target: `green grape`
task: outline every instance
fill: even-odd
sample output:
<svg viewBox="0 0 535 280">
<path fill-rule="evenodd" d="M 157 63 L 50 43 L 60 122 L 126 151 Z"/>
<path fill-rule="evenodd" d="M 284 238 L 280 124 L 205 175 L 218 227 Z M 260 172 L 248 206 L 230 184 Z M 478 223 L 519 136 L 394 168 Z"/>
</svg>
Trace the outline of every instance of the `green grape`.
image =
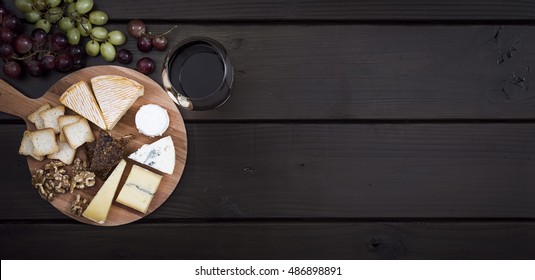
<svg viewBox="0 0 535 280">
<path fill-rule="evenodd" d="M 51 8 L 59 6 L 60 3 L 61 5 L 61 0 L 46 0 L 47 3 Z"/>
<path fill-rule="evenodd" d="M 71 18 L 76 19 L 80 18 L 80 14 L 78 13 L 76 9 L 76 4 L 74 3 L 72 3 L 68 5 L 66 14 L 71 17 Z"/>
<path fill-rule="evenodd" d="M 101 11 L 94 11 L 89 14 L 89 21 L 94 25 L 104 25 L 106 24 L 108 20 L 108 16 L 105 12 Z"/>
<path fill-rule="evenodd" d="M 106 61 L 110 62 L 114 61 L 116 56 L 116 52 L 115 48 L 112 44 L 108 42 L 105 42 L 100 45 L 100 52 L 102 56 Z"/>
<path fill-rule="evenodd" d="M 100 49 L 100 45 L 97 41 L 93 40 L 92 40 L 87 43 L 85 48 L 86 52 L 89 56 L 97 56 L 99 53 Z"/>
<path fill-rule="evenodd" d="M 64 0 L 65 3 L 70 4 L 74 2 L 74 0 Z"/>
<path fill-rule="evenodd" d="M 77 23 L 77 28 L 79 29 L 80 33 L 83 37 L 86 37 L 90 35 L 90 31 L 92 30 L 92 26 L 90 22 L 86 19 L 88 18 L 81 18 L 80 22 Z"/>
<path fill-rule="evenodd" d="M 28 22 L 32 23 L 36 23 L 37 21 L 41 19 L 41 14 L 38 12 L 34 10 L 25 13 L 25 18 Z"/>
<path fill-rule="evenodd" d="M 46 14 L 45 13 L 45 18 L 46 18 L 52 23 L 57 23 L 63 16 L 63 9 L 59 7 L 53 7 L 55 8 L 50 8 Z"/>
<path fill-rule="evenodd" d="M 43 29 L 46 33 L 49 33 L 52 25 L 51 24 L 48 20 L 44 19 L 40 19 L 42 20 L 38 20 L 35 24 L 35 28 L 39 28 Z"/>
<path fill-rule="evenodd" d="M 73 45 L 77 45 L 80 41 L 81 36 L 80 35 L 80 31 L 75 27 L 71 27 L 67 32 L 67 36 L 69 44 Z"/>
<path fill-rule="evenodd" d="M 76 25 L 75 22 L 72 18 L 68 17 L 64 17 L 58 21 L 58 27 L 61 31 L 66 32 L 73 27 L 77 26 Z"/>
<path fill-rule="evenodd" d="M 81 14 L 85 14 L 91 10 L 94 4 L 94 1 L 92 0 L 78 0 L 76 3 L 76 10 Z"/>
<path fill-rule="evenodd" d="M 40 11 L 43 11 L 48 8 L 48 5 L 45 0 L 33 0 L 33 7 Z"/>
<path fill-rule="evenodd" d="M 120 46 L 125 44 L 126 40 L 126 38 L 125 34 L 120 31 L 116 30 L 115 30 L 108 33 L 108 42 L 116 46 Z"/>
<path fill-rule="evenodd" d="M 91 29 L 90 34 L 93 39 L 99 42 L 103 42 L 106 38 L 108 34 L 108 32 L 105 28 L 101 27 L 95 27 Z"/>
<path fill-rule="evenodd" d="M 33 6 L 31 1 L 29 0 L 15 0 L 15 5 L 17 9 L 24 13 L 25 13 L 29 12 L 33 10 Z"/>
</svg>

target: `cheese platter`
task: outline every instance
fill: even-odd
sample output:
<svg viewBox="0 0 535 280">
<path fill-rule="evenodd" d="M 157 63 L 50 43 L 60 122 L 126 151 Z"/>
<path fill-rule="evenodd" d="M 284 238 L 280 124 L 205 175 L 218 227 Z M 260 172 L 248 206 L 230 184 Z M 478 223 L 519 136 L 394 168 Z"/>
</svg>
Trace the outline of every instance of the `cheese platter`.
<svg viewBox="0 0 535 280">
<path fill-rule="evenodd" d="M 114 226 L 126 224 L 140 219 L 152 213 L 166 201 L 176 188 L 185 167 L 187 152 L 187 138 L 185 126 L 179 110 L 160 85 L 148 77 L 134 70 L 117 66 L 95 66 L 82 69 L 67 75 L 56 83 L 39 99 L 28 98 L 4 81 L 0 79 L 0 111 L 20 117 L 26 122 L 27 130 L 21 137 L 20 154 L 26 156 L 32 178 L 31 182 L 36 190 L 36 199 L 43 198 L 64 214 L 83 223 L 102 226 Z M 154 120 L 145 120 L 154 116 L 160 116 Z"/>
</svg>

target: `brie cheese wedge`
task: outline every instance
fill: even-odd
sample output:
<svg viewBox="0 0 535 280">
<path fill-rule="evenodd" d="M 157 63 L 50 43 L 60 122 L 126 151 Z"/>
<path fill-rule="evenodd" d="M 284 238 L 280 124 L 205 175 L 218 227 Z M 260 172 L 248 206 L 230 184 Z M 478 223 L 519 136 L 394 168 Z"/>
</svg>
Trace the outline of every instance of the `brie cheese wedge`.
<svg viewBox="0 0 535 280">
<path fill-rule="evenodd" d="M 98 76 L 91 79 L 92 88 L 97 101 L 100 106 L 107 129 L 108 130 L 112 130 L 119 121 L 138 98 L 144 94 L 144 87 L 136 81 L 121 76 L 113 75 L 105 75 L 101 76 Z"/>
<path fill-rule="evenodd" d="M 107 127 L 105 123 L 103 114 L 88 84 L 84 81 L 80 81 L 67 89 L 59 99 L 62 104 L 71 109 L 88 120 L 92 122 L 101 128 L 105 130 Z"/>
</svg>

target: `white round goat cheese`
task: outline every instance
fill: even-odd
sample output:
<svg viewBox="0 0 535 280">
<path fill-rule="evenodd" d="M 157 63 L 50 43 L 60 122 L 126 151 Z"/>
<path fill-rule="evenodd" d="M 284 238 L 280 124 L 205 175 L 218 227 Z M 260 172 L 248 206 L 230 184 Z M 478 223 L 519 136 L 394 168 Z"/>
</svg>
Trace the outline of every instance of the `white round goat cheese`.
<svg viewBox="0 0 535 280">
<path fill-rule="evenodd" d="M 136 126 L 140 133 L 150 137 L 161 136 L 167 129 L 169 125 L 169 116 L 166 110 L 158 105 L 153 104 L 149 104 L 141 107 L 136 114 L 135 120 Z"/>
</svg>

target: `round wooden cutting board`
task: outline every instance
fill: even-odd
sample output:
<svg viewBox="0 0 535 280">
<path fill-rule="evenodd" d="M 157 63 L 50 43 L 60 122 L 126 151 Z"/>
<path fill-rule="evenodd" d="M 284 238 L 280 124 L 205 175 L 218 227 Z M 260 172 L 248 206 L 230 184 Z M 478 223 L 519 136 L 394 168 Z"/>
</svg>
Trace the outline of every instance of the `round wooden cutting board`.
<svg viewBox="0 0 535 280">
<path fill-rule="evenodd" d="M 187 152 L 187 138 L 185 126 L 180 112 L 161 86 L 148 77 L 134 70 L 117 66 L 94 66 L 74 72 L 66 76 L 52 86 L 41 98 L 33 99 L 26 97 L 4 81 L 0 79 L 0 111 L 20 117 L 24 119 L 29 130 L 35 130 L 35 126 L 26 117 L 46 102 L 53 106 L 61 105 L 58 98 L 73 84 L 83 80 L 89 83 L 91 78 L 101 75 L 118 75 L 137 81 L 145 87 L 144 95 L 139 98 L 110 133 L 114 137 L 119 137 L 131 134 L 136 137 L 126 145 L 127 152 L 126 157 L 145 144 L 149 144 L 160 139 L 161 137 L 149 138 L 138 132 L 135 123 L 135 114 L 142 105 L 151 104 L 156 104 L 166 109 L 170 118 L 170 125 L 163 137 L 170 135 L 174 143 L 176 155 L 176 162 L 173 174 L 169 175 L 127 159 L 127 166 L 123 174 L 116 193 L 116 197 L 129 174 L 133 163 L 164 176 L 146 214 L 142 213 L 118 203 L 114 199 L 105 224 L 97 224 L 85 218 L 72 214 L 70 209 L 76 194 L 92 199 L 104 182 L 98 178 L 95 187 L 56 196 L 51 203 L 55 207 L 64 214 L 83 223 L 106 226 L 113 226 L 126 224 L 140 219 L 150 214 L 163 204 L 176 188 L 185 167 Z M 50 160 L 38 161 L 28 156 L 28 166 L 32 174 L 38 169 L 42 169 Z M 77 150 L 77 157 L 86 158 L 85 145 Z M 94 135 L 98 137 L 99 128 L 92 124 Z M 67 115 L 75 113 L 70 110 L 66 110 Z M 41 199 L 36 189 L 36 199 Z M 29 177 L 27 187 L 31 187 Z"/>
</svg>

